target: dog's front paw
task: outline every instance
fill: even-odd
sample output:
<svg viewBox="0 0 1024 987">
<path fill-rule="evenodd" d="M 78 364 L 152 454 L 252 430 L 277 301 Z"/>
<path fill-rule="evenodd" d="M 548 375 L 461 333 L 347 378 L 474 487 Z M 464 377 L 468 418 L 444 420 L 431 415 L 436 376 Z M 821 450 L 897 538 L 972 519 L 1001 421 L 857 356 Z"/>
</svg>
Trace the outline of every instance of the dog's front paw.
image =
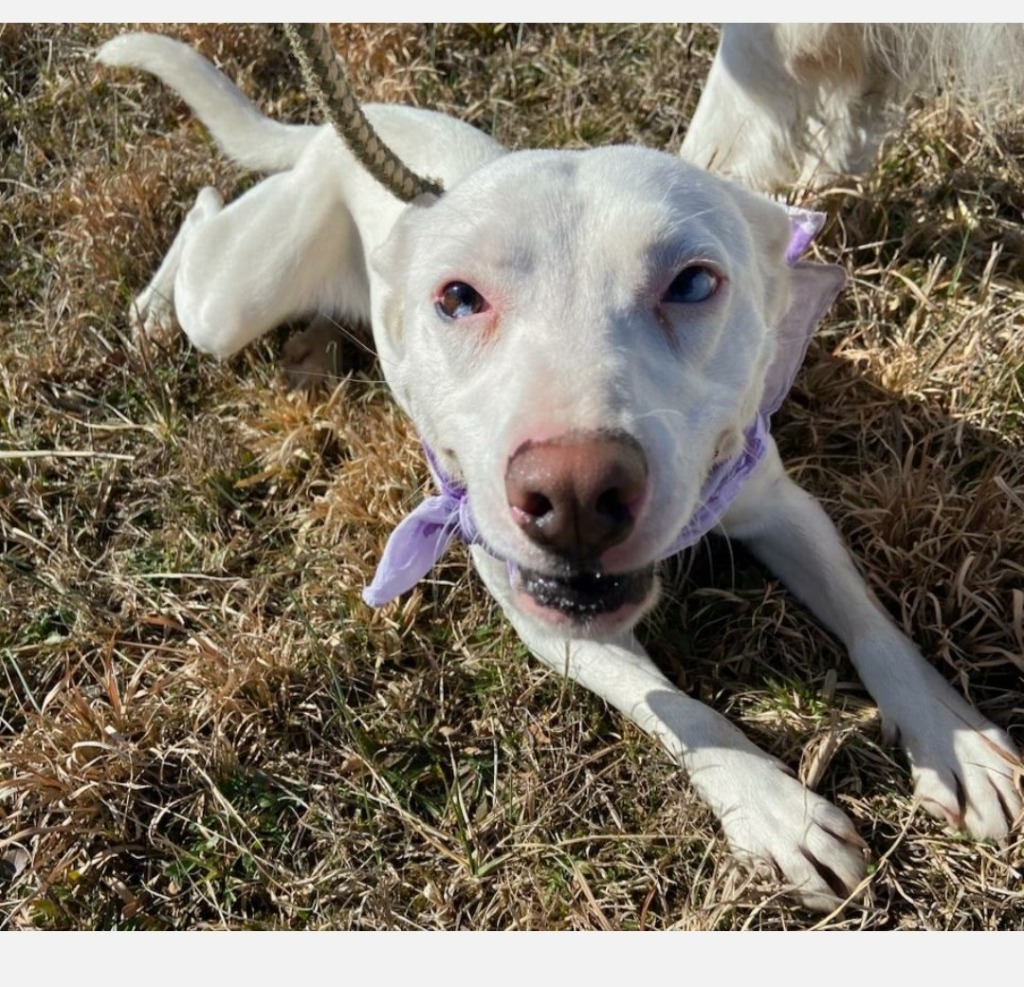
<svg viewBox="0 0 1024 987">
<path fill-rule="evenodd" d="M 920 700 L 913 708 L 897 711 L 882 709 L 887 737 L 899 740 L 907 753 L 911 764 L 915 796 L 929 812 L 953 827 L 980 839 L 1004 840 L 1022 811 L 1021 782 L 1022 762 L 1018 751 L 1005 733 L 983 717 L 942 681 L 938 680 L 922 691 Z"/>
<path fill-rule="evenodd" d="M 807 789 L 777 762 L 760 761 L 745 782 L 744 789 L 748 794 L 745 801 L 724 808 L 720 816 L 724 832 L 736 856 L 755 864 L 768 863 L 808 908 L 821 911 L 832 910 L 852 895 L 866 873 L 866 846 L 845 814 L 833 804 Z"/>
</svg>

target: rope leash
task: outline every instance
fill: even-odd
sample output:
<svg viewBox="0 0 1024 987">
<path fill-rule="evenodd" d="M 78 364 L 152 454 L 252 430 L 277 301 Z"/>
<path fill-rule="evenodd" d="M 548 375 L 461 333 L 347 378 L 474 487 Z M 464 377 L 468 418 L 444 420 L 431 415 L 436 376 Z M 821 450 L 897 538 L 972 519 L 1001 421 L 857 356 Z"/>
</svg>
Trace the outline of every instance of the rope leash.
<svg viewBox="0 0 1024 987">
<path fill-rule="evenodd" d="M 424 193 L 442 194 L 443 187 L 439 182 L 420 176 L 407 167 L 381 139 L 363 113 L 348 83 L 341 60 L 334 49 L 326 26 L 322 24 L 284 24 L 283 28 L 302 71 L 307 86 L 318 102 L 325 116 L 343 141 L 369 173 L 400 201 L 409 202 Z"/>
</svg>

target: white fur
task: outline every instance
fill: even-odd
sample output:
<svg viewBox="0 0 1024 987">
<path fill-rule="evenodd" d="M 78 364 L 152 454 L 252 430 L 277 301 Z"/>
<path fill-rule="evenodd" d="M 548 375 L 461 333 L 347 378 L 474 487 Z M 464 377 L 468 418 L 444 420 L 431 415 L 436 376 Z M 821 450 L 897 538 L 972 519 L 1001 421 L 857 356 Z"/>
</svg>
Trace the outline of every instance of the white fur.
<svg viewBox="0 0 1024 987">
<path fill-rule="evenodd" d="M 752 188 L 774 191 L 790 184 L 816 185 L 869 168 L 885 135 L 899 124 L 906 100 L 916 92 L 946 84 L 965 98 L 982 98 L 991 109 L 1024 93 L 1024 24 L 728 24 L 723 29 L 720 45 L 680 152 L 683 159 L 735 179 Z"/>
<path fill-rule="evenodd" d="M 384 372 L 398 400 L 448 471 L 467 484 L 479 528 L 491 550 L 519 567 L 549 571 L 555 564 L 547 551 L 524 536 L 505 497 L 504 476 L 515 450 L 564 435 L 626 434 L 642 448 L 649 470 L 645 500 L 628 537 L 601 555 L 607 572 L 627 572 L 647 566 L 671 543 L 695 507 L 702 478 L 757 409 L 781 324 L 807 308 L 807 294 L 834 295 L 839 282 L 826 265 L 792 269 L 783 262 L 789 224 L 781 207 L 667 155 L 637 148 L 509 153 L 471 127 L 433 113 L 391 106 L 366 108 L 382 135 L 415 170 L 442 178 L 446 193 L 403 207 L 362 171 L 330 129 L 295 128 L 264 122 L 213 68 L 184 46 L 165 38 L 130 34 L 103 46 L 100 61 L 149 69 L 190 99 L 225 150 L 279 170 L 226 207 L 212 190 L 202 191 L 161 268 L 136 303 L 133 318 L 145 333 L 176 319 L 197 347 L 225 357 L 288 317 L 315 312 L 370 320 Z M 770 866 L 812 907 L 827 908 L 856 889 L 866 870 L 861 842 L 843 812 L 802 786 L 787 768 L 760 750 L 716 712 L 677 691 L 638 645 L 630 630 L 656 595 L 593 622 L 547 611 L 515 583 L 505 562 L 476 545 L 471 554 L 482 577 L 524 640 L 542 661 L 593 690 L 663 743 L 716 813 L 735 851 Z M 898 731 L 912 760 L 916 793 L 933 812 L 978 836 L 1002 838 L 1022 805 L 1013 780 L 1020 761 L 1008 737 L 973 710 L 931 669 L 874 600 L 819 505 L 787 477 L 773 447 L 724 520 L 725 534 L 744 540 L 842 640 L 891 728 Z M 724 289 L 700 305 L 665 304 L 662 295 L 680 268 L 699 261 L 724 274 Z M 434 309 L 439 288 L 455 279 L 473 284 L 490 303 L 490 309 L 451 323 Z"/>
</svg>

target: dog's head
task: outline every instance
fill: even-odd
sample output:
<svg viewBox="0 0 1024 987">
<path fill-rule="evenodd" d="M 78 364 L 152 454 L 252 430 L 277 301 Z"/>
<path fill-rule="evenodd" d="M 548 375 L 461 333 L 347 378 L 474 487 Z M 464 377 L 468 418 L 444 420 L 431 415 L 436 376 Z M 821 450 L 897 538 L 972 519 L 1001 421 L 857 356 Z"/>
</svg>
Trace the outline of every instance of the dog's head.
<svg viewBox="0 0 1024 987">
<path fill-rule="evenodd" d="M 779 382 L 780 340 L 796 328 L 802 354 L 808 320 L 816 321 L 843 281 L 836 267 L 786 264 L 791 225 L 783 208 L 657 151 L 618 147 L 584 152 L 521 152 L 507 155 L 471 174 L 434 202 L 408 208 L 373 261 L 374 322 L 389 351 L 388 380 L 445 472 L 465 484 L 479 537 L 492 553 L 508 561 L 517 604 L 525 613 L 577 635 L 611 634 L 635 622 L 656 596 L 654 569 L 699 507 L 702 488 L 715 465 L 739 453 L 745 431 Z"/>
</svg>

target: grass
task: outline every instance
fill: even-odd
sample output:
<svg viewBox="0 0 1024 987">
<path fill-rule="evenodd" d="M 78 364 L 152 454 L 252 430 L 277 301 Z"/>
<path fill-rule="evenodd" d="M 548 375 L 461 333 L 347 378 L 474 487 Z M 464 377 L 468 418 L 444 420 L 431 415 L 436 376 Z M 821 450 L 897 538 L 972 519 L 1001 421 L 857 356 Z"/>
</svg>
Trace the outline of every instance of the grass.
<svg viewBox="0 0 1024 987">
<path fill-rule="evenodd" d="M 372 613 L 358 599 L 389 531 L 424 488 L 425 470 L 414 437 L 367 360 L 327 393 L 288 394 L 276 365 L 283 334 L 222 365 L 196 355 L 181 338 L 142 345 L 127 330 L 126 307 L 154 270 L 198 189 L 209 183 L 233 197 L 253 181 L 224 161 L 178 99 L 149 79 L 95 70 L 89 53 L 116 28 L 12 26 L 0 29 L 0 330 L 0 928 L 794 929 L 1011 929 L 1024 925 L 1021 843 L 1002 849 L 947 834 L 913 807 L 902 757 L 882 741 L 876 712 L 838 645 L 737 547 L 710 543 L 668 569 L 669 597 L 643 631 L 650 649 L 674 681 L 728 715 L 849 813 L 876 860 L 868 902 L 826 919 L 807 914 L 731 862 L 711 817 L 656 746 L 594 697 L 534 665 L 455 549 L 429 581 L 396 605 Z M 1024 654 L 1024 290 L 1024 131 L 1019 113 L 989 132 L 961 107 L 923 104 L 871 174 L 819 196 L 832 217 L 818 249 L 852 278 L 818 337 L 775 430 L 789 467 L 827 505 L 884 603 L 953 684 L 1021 740 Z M 677 148 L 714 48 L 714 32 L 692 27 L 511 27 L 338 27 L 335 37 L 365 98 L 403 100 L 456 113 L 516 148 L 632 141 Z M 310 106 L 280 37 L 263 27 L 166 27 L 218 61 L 273 116 L 303 120 Z"/>
</svg>

